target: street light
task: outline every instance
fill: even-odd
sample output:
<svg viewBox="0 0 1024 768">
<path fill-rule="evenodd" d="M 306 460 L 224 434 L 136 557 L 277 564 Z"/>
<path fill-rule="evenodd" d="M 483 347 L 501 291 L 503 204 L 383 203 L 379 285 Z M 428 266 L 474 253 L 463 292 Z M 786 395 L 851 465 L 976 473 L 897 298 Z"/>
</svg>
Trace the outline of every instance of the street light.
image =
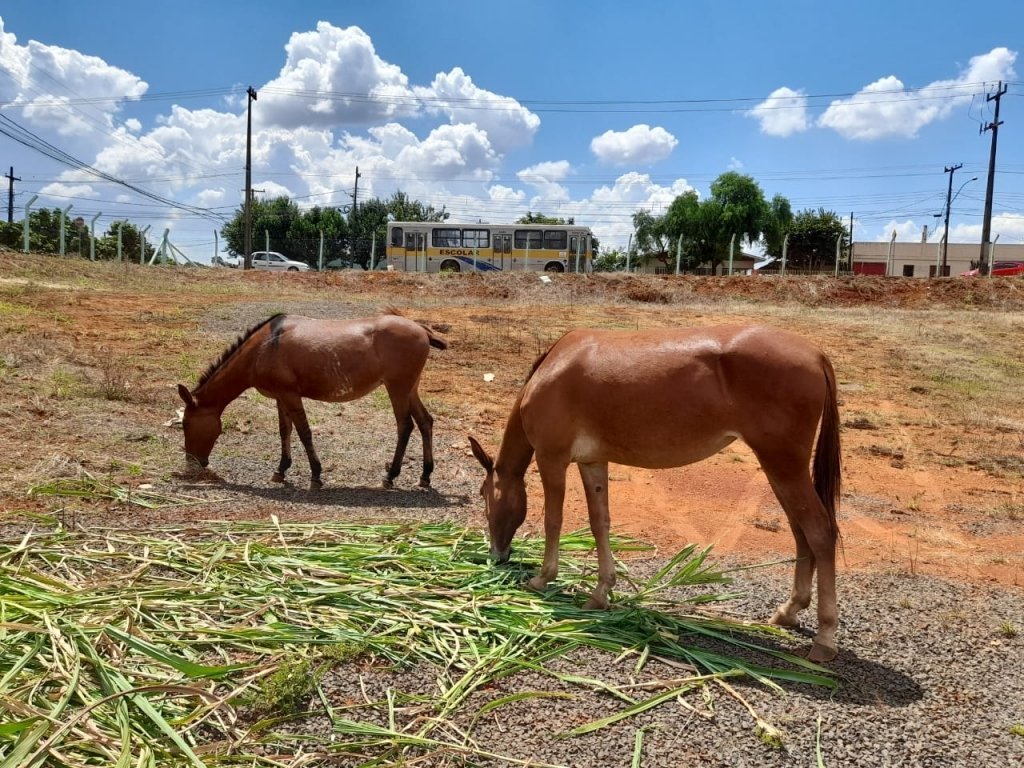
<svg viewBox="0 0 1024 768">
<path fill-rule="evenodd" d="M 946 277 L 947 267 L 948 233 L 951 204 L 959 195 L 963 188 L 968 184 L 977 180 L 977 176 L 971 178 L 963 183 L 957 191 L 956 194 L 951 196 L 953 172 L 960 166 L 945 169 L 950 173 L 945 214 L 944 231 L 942 251 L 942 255 L 941 272 L 939 276 Z"/>
</svg>

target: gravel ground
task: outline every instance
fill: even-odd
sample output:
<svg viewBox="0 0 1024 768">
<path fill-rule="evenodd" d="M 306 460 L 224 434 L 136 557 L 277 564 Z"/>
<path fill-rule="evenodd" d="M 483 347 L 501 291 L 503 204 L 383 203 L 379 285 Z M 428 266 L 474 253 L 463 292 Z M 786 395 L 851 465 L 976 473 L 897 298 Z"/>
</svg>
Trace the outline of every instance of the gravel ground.
<svg viewBox="0 0 1024 768">
<path fill-rule="evenodd" d="M 577 767 L 632 765 L 637 729 L 644 729 L 641 766 L 815 766 L 818 729 L 824 766 L 1024 766 L 1024 737 L 1011 733 L 1011 726 L 1024 724 L 1024 641 L 1002 631 L 1008 621 L 1019 628 L 1024 620 L 1024 596 L 1018 592 L 946 583 L 932 578 L 881 574 L 848 574 L 841 580 L 843 619 L 840 656 L 830 667 L 841 681 L 838 690 L 789 685 L 783 695 L 751 682 L 733 683 L 734 690 L 763 719 L 781 731 L 781 745 L 771 746 L 757 734 L 755 718 L 736 696 L 717 686 L 686 696 L 683 704 L 671 700 L 645 713 L 584 736 L 564 738 L 564 731 L 620 711 L 625 705 L 613 697 L 535 673 L 522 673 L 474 695 L 453 722 L 485 749 L 522 760 Z M 334 708 L 368 700 L 383 700 L 388 688 L 429 702 L 438 670 L 424 669 L 397 670 L 364 663 L 335 668 L 322 685 Z M 588 651 L 556 660 L 548 667 L 555 672 L 595 677 L 616 685 L 679 678 L 685 672 L 653 660 L 637 675 L 634 657 L 617 663 L 608 655 Z M 743 616 L 767 616 L 788 585 L 788 566 L 740 573 L 736 584 L 751 594 L 729 606 Z M 489 701 L 528 690 L 564 693 L 568 698 L 525 699 L 501 706 L 473 724 L 472 714 Z M 313 716 L 293 726 L 296 731 L 329 734 L 327 717 Z M 424 713 L 422 704 L 399 710 L 398 726 Z M 387 725 L 383 710 L 378 710 L 379 725 Z M 432 764 L 463 764 L 436 759 Z"/>
</svg>

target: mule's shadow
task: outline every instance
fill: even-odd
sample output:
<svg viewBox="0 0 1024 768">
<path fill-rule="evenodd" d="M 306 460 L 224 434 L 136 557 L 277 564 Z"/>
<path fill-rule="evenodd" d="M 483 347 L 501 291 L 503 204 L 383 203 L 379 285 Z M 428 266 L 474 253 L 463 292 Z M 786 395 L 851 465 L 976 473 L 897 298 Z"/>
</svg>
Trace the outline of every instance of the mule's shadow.
<svg viewBox="0 0 1024 768">
<path fill-rule="evenodd" d="M 786 691 L 822 701 L 826 700 L 853 705 L 904 707 L 923 699 L 924 691 L 918 682 L 908 675 L 883 663 L 862 657 L 852 650 L 842 649 L 835 660 L 823 666 L 826 672 L 823 676 L 835 679 L 836 688 L 786 680 L 778 681 Z M 553 619 L 580 622 L 580 630 L 604 641 L 615 637 L 622 651 L 635 649 L 638 636 L 656 636 L 658 628 L 673 626 L 672 616 L 682 615 L 635 605 L 623 604 L 608 611 L 592 611 L 581 608 L 586 595 L 580 592 L 570 592 L 553 586 L 543 597 L 553 608 Z M 813 631 L 800 628 L 792 631 L 793 639 L 758 634 L 736 633 L 736 638 L 747 645 L 735 645 L 724 640 L 695 632 L 680 632 L 675 635 L 677 644 L 700 653 L 712 653 L 737 659 L 743 664 L 759 668 L 773 668 L 790 672 L 808 672 L 805 668 L 779 658 L 773 654 L 801 655 L 809 646 Z M 505 564 L 510 579 L 518 579 L 521 583 L 536 573 L 536 565 L 519 562 Z M 651 656 L 692 665 L 693 658 L 673 650 L 669 644 L 651 650 Z M 732 681 L 734 685 L 761 686 L 753 677 Z M 696 611 L 685 616 L 702 616 Z"/>
<path fill-rule="evenodd" d="M 385 489 L 381 487 L 359 486 L 338 486 L 326 485 L 319 490 L 310 490 L 303 486 L 288 482 L 271 486 L 256 486 L 222 480 L 215 484 L 182 484 L 186 488 L 220 489 L 244 496 L 257 497 L 267 501 L 286 503 L 299 503 L 316 507 L 328 507 L 335 506 L 361 508 L 374 508 L 387 507 L 409 509 L 433 509 L 465 506 L 471 501 L 465 494 L 443 494 L 433 489 L 424 489 L 416 487 Z"/>
</svg>

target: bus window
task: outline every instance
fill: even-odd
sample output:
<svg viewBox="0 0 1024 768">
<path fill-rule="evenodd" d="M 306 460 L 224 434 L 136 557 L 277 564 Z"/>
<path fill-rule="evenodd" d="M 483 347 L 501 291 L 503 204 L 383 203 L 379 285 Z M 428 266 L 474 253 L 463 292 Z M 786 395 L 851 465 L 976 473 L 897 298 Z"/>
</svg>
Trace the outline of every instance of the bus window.
<svg viewBox="0 0 1024 768">
<path fill-rule="evenodd" d="M 422 235 L 418 233 L 410 232 L 405 233 L 405 249 L 411 251 L 418 251 L 419 247 L 422 243 Z"/>
<path fill-rule="evenodd" d="M 462 232 L 462 243 L 464 247 L 480 249 L 490 247 L 490 234 L 489 230 L 483 229 L 464 229 Z"/>
<path fill-rule="evenodd" d="M 546 230 L 544 233 L 544 243 L 543 248 L 551 250 L 566 250 L 567 244 L 567 232 L 563 230 Z"/>
<path fill-rule="evenodd" d="M 458 229 L 449 229 L 434 229 L 432 232 L 432 247 L 462 247 L 461 231 Z"/>
<path fill-rule="evenodd" d="M 391 231 L 391 237 L 390 244 L 395 247 L 401 247 L 403 243 L 403 229 L 400 227 L 393 227 Z"/>
<path fill-rule="evenodd" d="M 524 249 L 528 248 L 535 250 L 542 248 L 542 231 L 538 230 L 515 230 L 514 235 L 514 248 L 519 249 Z"/>
</svg>

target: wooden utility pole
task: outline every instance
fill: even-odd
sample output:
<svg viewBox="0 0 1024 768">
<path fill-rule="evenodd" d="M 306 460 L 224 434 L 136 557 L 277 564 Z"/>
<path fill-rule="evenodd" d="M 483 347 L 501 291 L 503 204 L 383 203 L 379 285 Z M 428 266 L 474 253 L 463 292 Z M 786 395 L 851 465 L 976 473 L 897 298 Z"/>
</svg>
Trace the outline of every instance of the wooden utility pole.
<svg viewBox="0 0 1024 768">
<path fill-rule="evenodd" d="M 245 179 L 244 226 L 243 241 L 244 258 L 243 269 L 252 269 L 252 256 L 251 208 L 252 200 L 251 177 L 251 103 L 257 99 L 257 91 L 250 85 L 247 89 L 248 100 L 247 105 L 247 135 Z"/>
<path fill-rule="evenodd" d="M 361 175 L 359 171 L 358 166 L 356 166 L 355 173 L 355 181 L 353 198 L 352 213 L 352 217 L 354 217 L 357 211 L 358 197 L 358 182 Z"/>
<path fill-rule="evenodd" d="M 14 186 L 14 181 L 21 181 L 20 177 L 15 177 L 13 173 L 13 166 L 9 169 L 9 174 L 5 176 L 9 181 L 8 210 L 7 223 L 12 225 L 13 221 Z"/>
<path fill-rule="evenodd" d="M 949 223 L 952 191 L 953 173 L 962 167 L 962 163 L 949 167 L 944 167 L 944 172 L 949 173 L 949 179 L 946 203 L 944 232 L 942 250 L 941 269 L 939 277 L 943 277 L 947 276 L 947 261 L 948 239 Z"/>
<path fill-rule="evenodd" d="M 998 128 L 1002 124 L 999 119 L 1000 99 L 1007 91 L 1007 86 L 1000 81 L 995 94 L 987 95 L 986 101 L 995 101 L 994 120 L 981 129 L 982 133 L 991 129 L 992 135 L 984 210 L 979 261 L 982 275 L 986 273 L 986 265 L 989 259 L 992 209 L 993 201 Z"/>
</svg>

